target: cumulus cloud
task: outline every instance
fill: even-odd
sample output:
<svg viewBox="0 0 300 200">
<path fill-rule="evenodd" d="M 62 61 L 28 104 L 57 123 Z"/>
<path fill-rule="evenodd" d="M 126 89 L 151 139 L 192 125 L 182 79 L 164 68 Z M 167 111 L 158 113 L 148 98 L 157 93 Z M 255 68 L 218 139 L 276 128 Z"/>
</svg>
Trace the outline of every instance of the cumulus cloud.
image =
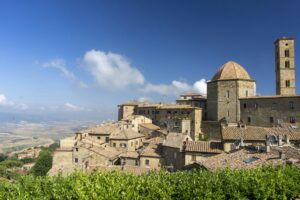
<svg viewBox="0 0 300 200">
<path fill-rule="evenodd" d="M 99 86 L 104 87 L 108 87 L 111 89 L 122 89 L 128 86 L 137 85 L 144 85 L 144 77 L 142 73 L 137 69 L 131 66 L 131 64 L 126 58 L 121 55 L 115 53 L 109 52 L 107 53 L 102 51 L 96 50 L 92 50 L 85 53 L 84 60 L 85 65 L 89 71 L 96 81 Z"/>
<path fill-rule="evenodd" d="M 193 85 L 189 85 L 188 83 L 180 81 L 175 80 L 170 84 L 155 84 L 147 83 L 143 89 L 142 90 L 143 92 L 148 93 L 157 93 L 161 95 L 165 95 L 176 96 L 180 95 L 181 93 L 193 91 L 193 92 L 197 92 L 203 95 L 206 95 L 207 91 L 206 79 L 202 79 L 198 81 L 196 81 Z"/>
<path fill-rule="evenodd" d="M 207 91 L 206 79 L 201 79 L 191 84 L 184 81 L 173 80 L 170 84 L 154 84 L 149 81 L 146 81 L 144 76 L 137 68 L 133 67 L 131 63 L 123 56 L 119 54 L 110 52 L 106 52 L 99 50 L 90 50 L 85 53 L 82 62 L 83 66 L 87 71 L 94 79 L 96 83 L 96 85 L 109 90 L 120 90 L 128 88 L 133 88 L 137 89 L 146 93 L 155 93 L 160 95 L 177 96 L 182 93 L 187 92 L 197 92 L 203 95 L 206 95 Z M 70 80 L 78 83 L 80 87 L 87 87 L 87 85 L 79 80 L 67 67 L 65 61 L 61 59 L 55 59 L 51 61 L 43 64 L 43 67 L 54 68 L 60 70 L 64 77 Z"/>
<path fill-rule="evenodd" d="M 13 108 L 14 109 L 25 110 L 29 108 L 30 107 L 26 104 L 22 103 L 15 103 L 12 101 L 8 100 L 4 94 L 0 94 L 0 106 L 5 107 Z"/>
<path fill-rule="evenodd" d="M 50 61 L 43 64 L 42 65 L 43 67 L 48 68 L 53 68 L 58 70 L 62 73 L 64 77 L 78 84 L 79 86 L 83 88 L 87 87 L 87 84 L 86 84 L 78 79 L 74 74 L 74 73 L 67 69 L 66 62 L 62 59 L 54 59 Z"/>
</svg>

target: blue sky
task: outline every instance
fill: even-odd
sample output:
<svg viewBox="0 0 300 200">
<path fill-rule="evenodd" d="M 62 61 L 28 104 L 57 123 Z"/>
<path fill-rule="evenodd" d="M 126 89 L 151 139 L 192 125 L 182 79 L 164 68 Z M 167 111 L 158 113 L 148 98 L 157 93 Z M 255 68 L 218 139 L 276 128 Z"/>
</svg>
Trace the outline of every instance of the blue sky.
<svg viewBox="0 0 300 200">
<path fill-rule="evenodd" d="M 296 38 L 296 66 L 298 66 L 300 29 L 299 23 L 300 15 L 300 1 L 265 1 L 261 0 L 237 1 L 230 0 L 206 1 L 129 1 L 73 1 L 13 1 L 0 0 L 0 111 L 3 115 L 9 113 L 35 114 L 39 116 L 63 116 L 67 119 L 79 117 L 93 119 L 112 118 L 116 116 L 117 104 L 132 99 L 150 99 L 154 101 L 174 101 L 179 93 L 190 90 L 203 91 L 205 80 L 209 80 L 220 66 L 229 60 L 233 60 L 241 64 L 257 82 L 257 94 L 275 94 L 274 43 L 276 38 L 284 36 Z M 299 86 L 299 71 L 296 71 L 297 86 Z"/>
</svg>

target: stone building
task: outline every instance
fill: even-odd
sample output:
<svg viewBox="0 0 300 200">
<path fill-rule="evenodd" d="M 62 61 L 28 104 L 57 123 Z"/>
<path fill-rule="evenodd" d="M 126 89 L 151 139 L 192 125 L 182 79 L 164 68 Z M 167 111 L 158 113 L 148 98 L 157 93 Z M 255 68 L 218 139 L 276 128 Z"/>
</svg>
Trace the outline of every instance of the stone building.
<svg viewBox="0 0 300 200">
<path fill-rule="evenodd" d="M 161 143 L 162 145 L 162 138 L 158 137 L 154 138 L 152 138 L 147 141 L 145 141 L 145 147 L 141 153 L 140 156 L 139 161 L 140 159 L 140 166 L 142 167 L 154 169 L 159 169 L 164 166 L 164 161 L 162 153 L 163 153 Z"/>
<path fill-rule="evenodd" d="M 234 123 L 240 121 L 240 110 L 239 99 L 243 97 L 248 97 L 256 95 L 256 85 L 254 80 L 252 80 L 247 72 L 242 66 L 235 62 L 229 61 L 220 67 L 216 73 L 211 80 L 207 84 L 207 119 L 210 121 L 219 121 L 223 119 L 230 123 Z"/>
<path fill-rule="evenodd" d="M 296 89 L 295 80 L 295 63 L 294 56 L 295 58 L 294 43 L 294 39 L 290 38 L 282 38 L 275 41 L 275 50 L 276 76 L 276 94 L 279 95 L 295 95 L 295 87 Z"/>
<path fill-rule="evenodd" d="M 203 121 L 207 119 L 207 111 L 206 104 L 207 100 L 206 96 L 204 96 L 198 93 L 192 92 L 188 92 L 190 93 L 186 93 L 181 95 L 180 96 L 176 101 L 176 104 L 185 105 L 189 105 L 193 107 L 200 107 L 202 110 Z"/>
<path fill-rule="evenodd" d="M 144 135 L 134 131 L 134 130 L 130 128 L 126 129 L 122 128 L 124 127 L 118 127 L 110 136 L 110 146 L 115 148 L 118 149 L 123 149 L 129 151 L 134 151 L 141 147 L 143 144 L 143 140 L 145 137 Z"/>
<path fill-rule="evenodd" d="M 259 96 L 244 98 L 240 98 L 241 117 L 240 119 L 247 125 L 259 126 L 268 127 L 277 126 L 283 123 L 289 123 L 299 127 L 300 123 L 300 95 L 276 95 L 274 96 Z"/>
<path fill-rule="evenodd" d="M 198 140 L 201 134 L 202 109 L 199 107 L 193 107 L 190 105 L 171 104 L 141 103 L 126 103 L 119 106 L 119 119 L 125 120 L 136 114 L 145 116 L 150 119 L 152 119 L 152 123 L 162 128 L 173 132 L 177 132 L 184 133 L 190 135 L 194 139 Z"/>
<path fill-rule="evenodd" d="M 222 141 L 187 141 L 183 143 L 184 161 L 185 165 L 189 165 L 195 162 L 202 162 L 206 160 L 206 158 L 219 154 L 223 152 L 223 146 L 221 142 Z"/>
</svg>

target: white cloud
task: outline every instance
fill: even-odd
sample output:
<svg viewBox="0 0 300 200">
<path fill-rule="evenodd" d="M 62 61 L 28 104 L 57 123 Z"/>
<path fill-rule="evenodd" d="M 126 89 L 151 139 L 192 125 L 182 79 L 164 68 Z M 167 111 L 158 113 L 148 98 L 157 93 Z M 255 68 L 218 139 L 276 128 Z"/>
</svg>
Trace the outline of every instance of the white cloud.
<svg viewBox="0 0 300 200">
<path fill-rule="evenodd" d="M 207 93 L 207 83 L 205 79 L 203 79 L 196 81 L 193 85 L 193 90 L 203 95 L 206 95 Z"/>
<path fill-rule="evenodd" d="M 121 55 L 115 53 L 109 52 L 107 53 L 102 51 L 96 50 L 91 50 L 85 53 L 84 60 L 85 64 L 87 68 L 92 75 L 95 79 L 98 85 L 102 87 L 107 87 L 110 89 L 122 89 L 127 87 L 130 85 L 144 85 L 144 77 L 142 73 L 137 69 L 131 66 L 131 64 L 126 58 Z"/>
<path fill-rule="evenodd" d="M 13 101 L 7 100 L 6 96 L 4 94 L 0 94 L 0 106 L 5 107 L 13 108 L 14 109 L 26 110 L 30 107 L 29 106 L 23 103 L 14 103 Z"/>
<path fill-rule="evenodd" d="M 175 80 L 173 80 L 171 84 L 155 84 L 147 83 L 145 87 L 142 90 L 143 92 L 148 93 L 157 93 L 161 95 L 165 95 L 176 96 L 180 95 L 181 93 L 188 92 L 192 91 L 197 92 L 203 95 L 206 95 L 206 91 L 207 91 L 206 87 L 207 87 L 205 79 L 200 79 L 202 80 L 196 81 L 193 85 L 189 85 L 188 83 Z"/>
<path fill-rule="evenodd" d="M 64 77 L 72 81 L 77 83 L 81 88 L 85 88 L 89 86 L 83 82 L 78 80 L 74 73 L 67 69 L 66 62 L 62 59 L 54 59 L 50 61 L 41 65 L 46 68 L 53 68 L 57 69 L 62 73 Z"/>
<path fill-rule="evenodd" d="M 64 109 L 67 111 L 84 111 L 85 109 L 83 107 L 69 103 L 65 103 L 64 105 Z"/>
<path fill-rule="evenodd" d="M 153 100 L 151 98 L 145 97 L 141 97 L 136 100 L 139 102 L 150 102 Z"/>
</svg>

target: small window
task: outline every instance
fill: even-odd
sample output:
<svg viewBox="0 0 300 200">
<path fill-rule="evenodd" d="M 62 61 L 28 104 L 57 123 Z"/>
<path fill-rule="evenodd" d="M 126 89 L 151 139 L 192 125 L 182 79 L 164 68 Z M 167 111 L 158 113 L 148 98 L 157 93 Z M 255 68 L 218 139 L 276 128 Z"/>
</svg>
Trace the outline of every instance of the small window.
<svg viewBox="0 0 300 200">
<path fill-rule="evenodd" d="M 113 147 L 116 147 L 116 143 L 113 143 Z"/>
<path fill-rule="evenodd" d="M 251 117 L 248 117 L 248 123 L 251 123 Z"/>
<path fill-rule="evenodd" d="M 190 113 L 190 111 L 187 111 L 188 116 Z"/>
<path fill-rule="evenodd" d="M 294 109 L 294 102 L 292 101 L 289 102 L 289 107 L 290 109 Z"/>
<path fill-rule="evenodd" d="M 248 90 L 246 90 L 246 97 L 248 97 Z"/>
<path fill-rule="evenodd" d="M 286 43 L 285 46 L 288 46 L 288 43 Z"/>
<path fill-rule="evenodd" d="M 256 109 L 258 108 L 258 104 L 256 102 L 254 105 L 255 110 Z"/>
<path fill-rule="evenodd" d="M 78 158 L 75 158 L 75 163 L 78 163 Z"/>
<path fill-rule="evenodd" d="M 196 155 L 192 155 L 191 159 L 192 161 L 196 161 Z"/>
<path fill-rule="evenodd" d="M 105 137 L 105 142 L 108 143 L 109 143 L 109 137 Z"/>
<path fill-rule="evenodd" d="M 132 147 L 134 144 L 132 140 L 131 145 Z"/>
<path fill-rule="evenodd" d="M 285 68 L 290 68 L 290 61 L 285 61 Z"/>
<path fill-rule="evenodd" d="M 136 139 L 135 144 L 138 145 L 138 141 Z"/>
<path fill-rule="evenodd" d="M 226 95 L 227 98 L 229 98 L 229 90 L 227 90 Z"/>
<path fill-rule="evenodd" d="M 295 117 L 290 117 L 289 119 L 290 123 L 296 123 L 296 121 Z"/>
<path fill-rule="evenodd" d="M 247 108 L 247 104 L 245 102 L 243 106 L 244 106 L 244 109 Z"/>
<path fill-rule="evenodd" d="M 76 148 L 76 152 L 78 152 L 78 150 L 80 149 Z"/>
<path fill-rule="evenodd" d="M 99 136 L 96 138 L 99 140 L 102 138 Z"/>
<path fill-rule="evenodd" d="M 147 158 L 145 161 L 145 165 L 148 166 L 150 165 L 150 162 Z"/>
<path fill-rule="evenodd" d="M 177 152 L 174 152 L 174 159 L 178 158 L 177 157 Z"/>
<path fill-rule="evenodd" d="M 270 123 L 274 123 L 274 118 L 272 117 L 270 117 Z"/>
<path fill-rule="evenodd" d="M 291 87 L 290 86 L 290 80 L 287 80 L 285 81 L 286 87 L 287 88 Z"/>
<path fill-rule="evenodd" d="M 277 103 L 273 102 L 272 105 L 272 110 L 275 110 L 277 107 Z"/>
<path fill-rule="evenodd" d="M 289 51 L 289 49 L 286 49 L 285 52 L 285 57 L 289 57 L 290 56 Z"/>
</svg>

